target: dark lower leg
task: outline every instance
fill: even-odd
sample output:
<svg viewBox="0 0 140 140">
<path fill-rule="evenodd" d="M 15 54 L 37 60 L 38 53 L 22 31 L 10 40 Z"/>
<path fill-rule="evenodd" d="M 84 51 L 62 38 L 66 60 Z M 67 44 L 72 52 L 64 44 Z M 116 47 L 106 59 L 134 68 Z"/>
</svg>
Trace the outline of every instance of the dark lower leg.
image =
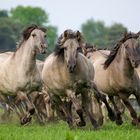
<svg viewBox="0 0 140 140">
<path fill-rule="evenodd" d="M 64 102 L 61 101 L 60 97 L 56 96 L 55 97 L 53 100 L 53 106 L 57 109 L 55 110 L 61 111 L 60 114 L 62 112 L 63 113 L 70 128 L 74 127 L 73 126 L 72 115 L 71 114 L 65 105 Z"/>
<path fill-rule="evenodd" d="M 73 105 L 80 119 L 80 121 L 77 125 L 81 127 L 86 125 L 83 115 L 83 111 L 81 103 L 81 100 L 75 96 L 75 92 L 71 91 L 72 90 L 67 90 L 67 95 L 69 98 L 71 103 L 73 103 Z M 71 108 L 70 111 L 71 113 Z"/>
<path fill-rule="evenodd" d="M 128 109 L 130 113 L 132 118 L 133 118 L 132 122 L 134 125 L 138 125 L 139 122 L 138 119 L 136 111 L 134 110 L 132 106 L 129 102 L 128 99 L 122 99 L 124 103 Z"/>
<path fill-rule="evenodd" d="M 114 107 L 116 118 L 116 124 L 121 125 L 123 123 L 121 115 L 121 113 L 118 108 L 114 100 L 113 96 L 109 96 L 109 98 L 112 103 Z"/>
<path fill-rule="evenodd" d="M 91 122 L 95 129 L 96 129 L 100 126 L 97 124 L 97 122 L 94 117 L 92 110 L 92 106 L 91 99 L 87 97 L 89 96 L 87 95 L 85 95 L 89 93 L 87 93 L 85 94 L 82 94 L 82 100 L 83 108 L 85 112 L 89 118 Z"/>
<path fill-rule="evenodd" d="M 112 109 L 108 103 L 106 99 L 106 96 L 98 92 L 96 95 L 96 97 L 100 99 L 103 103 L 104 102 L 105 105 L 107 109 L 108 113 L 108 117 L 109 117 L 111 121 L 115 121 L 115 115 Z M 97 96 L 98 93 L 98 97 Z M 95 90 L 95 92 L 96 92 L 96 91 Z"/>
<path fill-rule="evenodd" d="M 104 102 L 105 105 L 107 109 L 109 118 L 111 119 L 109 120 L 115 121 L 115 115 L 112 109 L 108 103 L 106 99 L 106 96 L 99 92 L 95 84 L 93 83 L 95 82 L 90 83 L 92 84 L 92 88 L 94 91 L 95 96 L 98 101 L 101 100 L 103 102 Z"/>
</svg>

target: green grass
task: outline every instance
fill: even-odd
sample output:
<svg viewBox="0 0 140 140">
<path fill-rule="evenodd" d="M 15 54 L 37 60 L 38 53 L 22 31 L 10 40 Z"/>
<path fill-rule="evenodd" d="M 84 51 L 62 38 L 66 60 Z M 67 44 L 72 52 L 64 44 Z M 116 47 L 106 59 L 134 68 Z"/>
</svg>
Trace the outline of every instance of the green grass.
<svg viewBox="0 0 140 140">
<path fill-rule="evenodd" d="M 30 124 L 29 126 L 21 127 L 19 124 L 15 123 L 0 124 L 0 140 L 139 140 L 140 138 L 140 130 L 133 126 L 129 123 L 125 123 L 121 126 L 118 126 L 114 123 L 109 122 L 103 125 L 100 129 L 96 131 L 92 130 L 92 126 L 91 125 L 83 129 L 78 129 L 70 130 L 65 122 L 60 121 L 59 123 L 47 124 L 45 126 L 41 126 L 36 124 Z"/>
</svg>

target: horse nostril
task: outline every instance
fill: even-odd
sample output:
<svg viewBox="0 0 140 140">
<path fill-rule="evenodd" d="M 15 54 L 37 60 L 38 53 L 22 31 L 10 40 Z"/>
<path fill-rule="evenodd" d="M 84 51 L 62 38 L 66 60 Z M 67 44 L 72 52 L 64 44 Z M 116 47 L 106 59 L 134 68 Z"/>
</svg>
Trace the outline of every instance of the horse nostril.
<svg viewBox="0 0 140 140">
<path fill-rule="evenodd" d="M 45 45 L 41 44 L 41 48 L 44 48 L 44 46 Z"/>
</svg>

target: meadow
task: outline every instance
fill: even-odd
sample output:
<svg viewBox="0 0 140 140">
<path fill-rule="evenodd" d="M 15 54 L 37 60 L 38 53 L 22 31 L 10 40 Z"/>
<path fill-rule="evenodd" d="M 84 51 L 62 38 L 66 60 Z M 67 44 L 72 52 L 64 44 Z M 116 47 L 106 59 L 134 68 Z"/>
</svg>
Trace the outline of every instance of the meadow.
<svg viewBox="0 0 140 140">
<path fill-rule="evenodd" d="M 139 140 L 140 138 L 140 130 L 134 126 L 132 126 L 130 122 L 126 122 L 122 124 L 124 125 L 118 126 L 114 123 L 110 122 L 105 123 L 99 130 L 94 131 L 91 125 L 88 125 L 87 127 L 80 129 L 81 128 L 76 128 L 72 130 L 70 130 L 65 122 L 61 121 L 53 123 L 52 123 L 51 123 L 44 125 L 46 126 L 41 126 L 38 124 L 36 124 L 34 123 L 27 126 L 21 126 L 17 123 L 19 122 L 5 123 L 1 123 L 0 126 L 0 140 Z"/>
</svg>

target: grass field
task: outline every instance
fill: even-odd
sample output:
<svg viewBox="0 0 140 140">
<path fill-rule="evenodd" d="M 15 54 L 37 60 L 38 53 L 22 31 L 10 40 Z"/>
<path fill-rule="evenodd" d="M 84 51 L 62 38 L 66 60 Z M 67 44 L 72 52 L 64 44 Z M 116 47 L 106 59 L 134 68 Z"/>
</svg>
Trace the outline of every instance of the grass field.
<svg viewBox="0 0 140 140">
<path fill-rule="evenodd" d="M 44 125 L 46 126 L 42 126 L 35 124 L 30 124 L 29 126 L 21 127 L 19 124 L 15 123 L 0 124 L 0 140 L 140 140 L 140 130 L 130 124 L 130 122 L 125 123 L 121 126 L 117 126 L 115 123 L 109 122 L 103 125 L 100 129 L 96 131 L 92 130 L 92 126 L 89 126 L 83 129 L 78 129 L 70 130 L 65 122 L 60 121 L 59 123 L 53 123 Z"/>
</svg>

